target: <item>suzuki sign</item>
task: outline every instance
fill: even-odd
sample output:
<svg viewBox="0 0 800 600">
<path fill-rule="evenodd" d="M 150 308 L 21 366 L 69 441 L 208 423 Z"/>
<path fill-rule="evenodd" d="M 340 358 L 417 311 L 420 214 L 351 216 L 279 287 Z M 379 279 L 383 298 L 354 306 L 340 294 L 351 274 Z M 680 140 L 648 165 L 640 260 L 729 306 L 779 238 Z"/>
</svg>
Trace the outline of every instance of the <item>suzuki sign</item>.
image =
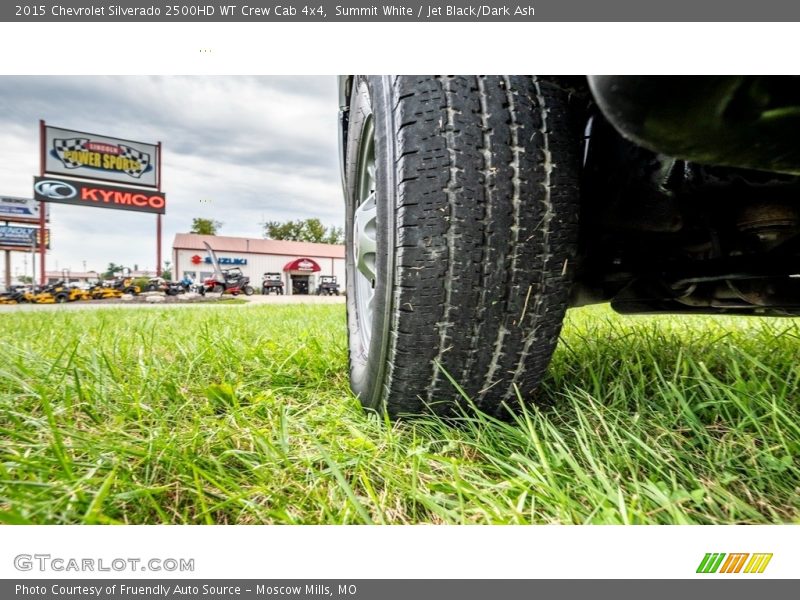
<svg viewBox="0 0 800 600">
<path fill-rule="evenodd" d="M 218 257 L 218 264 L 223 265 L 247 265 L 248 263 L 247 259 L 243 258 L 223 257 Z M 213 264 L 211 257 L 206 256 L 203 263 L 209 264 Z"/>
</svg>

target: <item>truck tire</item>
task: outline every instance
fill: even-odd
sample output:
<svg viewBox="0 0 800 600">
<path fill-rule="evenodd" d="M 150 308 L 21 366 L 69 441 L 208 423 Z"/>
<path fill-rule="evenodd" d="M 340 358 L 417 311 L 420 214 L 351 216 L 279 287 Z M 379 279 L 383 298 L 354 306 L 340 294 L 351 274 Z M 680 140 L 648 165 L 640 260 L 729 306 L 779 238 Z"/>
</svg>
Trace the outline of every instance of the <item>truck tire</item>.
<svg viewBox="0 0 800 600">
<path fill-rule="evenodd" d="M 530 77 L 356 77 L 353 82 L 345 156 L 346 236 L 346 289 L 351 387 L 364 406 L 396 416 L 430 413 L 449 416 L 475 408 L 495 414 L 531 396 L 550 362 L 567 307 L 578 234 L 579 176 L 583 111 L 572 106 L 570 93 L 555 81 Z M 469 398 L 466 402 L 454 381 Z"/>
</svg>

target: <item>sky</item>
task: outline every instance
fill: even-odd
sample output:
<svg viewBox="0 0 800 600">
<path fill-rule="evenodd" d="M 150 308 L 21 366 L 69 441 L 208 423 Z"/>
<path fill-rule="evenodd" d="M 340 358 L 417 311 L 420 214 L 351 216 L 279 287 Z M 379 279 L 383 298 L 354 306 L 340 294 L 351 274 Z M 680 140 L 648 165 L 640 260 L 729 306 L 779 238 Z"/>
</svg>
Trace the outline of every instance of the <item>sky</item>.
<svg viewBox="0 0 800 600">
<path fill-rule="evenodd" d="M 169 261 L 174 234 L 190 230 L 193 217 L 221 220 L 220 235 L 263 237 L 260 222 L 315 217 L 330 226 L 343 226 L 343 202 L 339 177 L 337 139 L 337 90 L 335 77 L 259 77 L 225 76 L 150 77 L 52 76 L 22 77 L 0 76 L 0 195 L 32 197 L 33 176 L 39 171 L 39 119 L 44 119 L 48 125 L 148 143 L 163 142 L 162 187 L 168 201 L 163 221 L 163 259 Z M 153 271 L 156 260 L 156 215 L 135 212 L 50 203 L 52 249 L 48 253 L 47 270 L 85 270 L 104 270 L 110 262 Z M 13 252 L 12 273 L 30 273 L 30 265 L 24 253 Z"/>
</svg>

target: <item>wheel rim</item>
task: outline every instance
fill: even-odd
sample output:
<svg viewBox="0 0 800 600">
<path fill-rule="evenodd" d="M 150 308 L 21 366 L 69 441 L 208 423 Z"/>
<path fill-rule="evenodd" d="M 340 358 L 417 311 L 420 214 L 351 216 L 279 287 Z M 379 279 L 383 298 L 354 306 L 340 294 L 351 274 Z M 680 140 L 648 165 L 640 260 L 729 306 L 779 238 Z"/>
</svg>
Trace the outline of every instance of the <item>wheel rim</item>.
<svg viewBox="0 0 800 600">
<path fill-rule="evenodd" d="M 375 288 L 377 283 L 376 254 L 377 249 L 376 238 L 377 223 L 376 194 L 376 170 L 373 116 L 369 115 L 365 121 L 362 137 L 363 143 L 359 157 L 355 189 L 356 195 L 356 207 L 354 212 L 353 235 L 352 241 L 355 266 L 355 301 L 361 339 L 364 350 L 368 351 L 371 338 L 374 307 Z"/>
</svg>

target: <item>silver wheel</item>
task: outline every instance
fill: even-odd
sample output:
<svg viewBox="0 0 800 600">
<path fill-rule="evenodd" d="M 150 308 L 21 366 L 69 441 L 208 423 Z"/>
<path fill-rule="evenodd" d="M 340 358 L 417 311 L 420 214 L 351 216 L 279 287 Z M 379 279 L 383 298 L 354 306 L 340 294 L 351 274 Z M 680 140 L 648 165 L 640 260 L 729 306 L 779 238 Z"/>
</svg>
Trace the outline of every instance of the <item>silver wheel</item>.
<svg viewBox="0 0 800 600">
<path fill-rule="evenodd" d="M 359 156 L 357 170 L 357 180 L 354 185 L 357 195 L 357 204 L 354 214 L 354 219 L 352 243 L 356 269 L 355 288 L 356 311 L 363 348 L 368 349 L 370 344 L 374 307 L 375 288 L 377 276 L 376 261 L 376 233 L 377 225 L 375 162 L 374 124 L 373 117 L 369 114 L 364 123 L 363 138 L 364 142 Z"/>
</svg>

